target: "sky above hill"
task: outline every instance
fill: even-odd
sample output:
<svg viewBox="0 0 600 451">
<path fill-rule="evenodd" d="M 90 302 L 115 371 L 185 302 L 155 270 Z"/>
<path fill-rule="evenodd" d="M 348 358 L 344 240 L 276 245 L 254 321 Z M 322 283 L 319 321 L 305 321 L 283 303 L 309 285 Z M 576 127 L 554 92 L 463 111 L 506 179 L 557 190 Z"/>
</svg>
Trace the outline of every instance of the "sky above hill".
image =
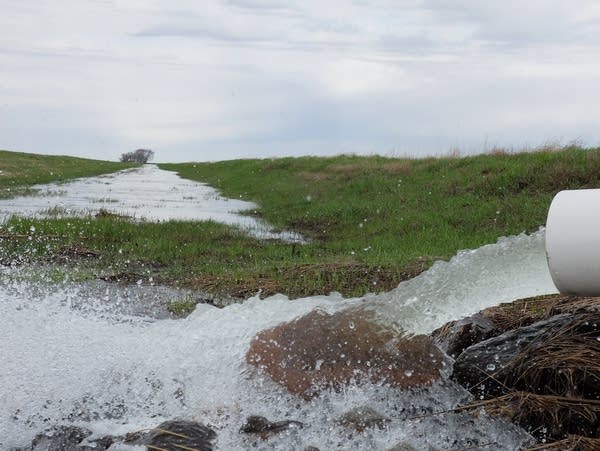
<svg viewBox="0 0 600 451">
<path fill-rule="evenodd" d="M 463 153 L 486 151 L 498 146 L 516 148 L 577 140 L 585 145 L 600 145 L 600 2 L 583 0 L 561 1 L 399 0 L 288 0 L 178 0 L 174 2 L 146 0 L 0 0 L 0 149 L 112 159 L 139 147 L 154 149 L 157 161 L 197 161 L 296 155 L 327 155 L 346 153 L 419 156 L 445 153 L 458 148 Z"/>
</svg>

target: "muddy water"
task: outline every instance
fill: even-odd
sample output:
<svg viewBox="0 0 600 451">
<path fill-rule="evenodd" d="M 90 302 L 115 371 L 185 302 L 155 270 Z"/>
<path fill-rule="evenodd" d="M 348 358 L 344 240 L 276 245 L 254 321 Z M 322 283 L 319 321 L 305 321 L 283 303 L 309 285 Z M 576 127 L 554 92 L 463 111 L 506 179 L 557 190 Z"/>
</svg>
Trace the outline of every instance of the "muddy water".
<svg viewBox="0 0 600 451">
<path fill-rule="evenodd" d="M 324 450 L 387 450 L 401 441 L 418 448 L 460 449 L 479 444 L 486 450 L 517 450 L 528 438 L 526 434 L 508 423 L 482 415 L 475 417 L 454 413 L 434 414 L 448 410 L 469 398 L 463 389 L 446 380 L 427 390 L 400 392 L 375 384 L 348 387 L 344 393 L 329 393 L 308 403 L 293 397 L 245 363 L 244 355 L 253 336 L 260 330 L 297 317 L 317 307 L 330 312 L 366 302 L 385 320 L 412 331 L 427 332 L 447 319 L 457 318 L 497 302 L 554 291 L 545 263 L 542 233 L 500 239 L 499 243 L 459 254 L 448 263 L 439 263 L 416 279 L 403 283 L 387 294 L 359 299 L 344 299 L 337 295 L 313 297 L 292 301 L 280 295 L 263 300 L 255 298 L 220 309 L 201 304 L 186 320 L 157 319 L 143 313 L 106 308 L 111 303 L 127 302 L 128 293 L 111 291 L 104 300 L 99 293 L 68 282 L 59 286 L 25 282 L 5 268 L 0 276 L 0 450 L 28 443 L 36 432 L 53 423 L 76 423 L 92 429 L 96 435 L 118 434 L 158 425 L 163 419 L 176 417 L 193 419 L 211 424 L 217 432 L 217 450 L 256 449 L 300 449 L 312 445 Z M 306 426 L 263 441 L 240 435 L 239 430 L 247 415 L 259 414 L 274 420 L 292 419 L 304 422 Z M 370 430 L 353 434 L 339 425 L 337 420 L 349 409 L 366 404 L 393 419 L 385 430 Z"/>
<path fill-rule="evenodd" d="M 282 239 L 288 241 L 301 241 L 302 237 L 292 232 L 274 232 L 268 224 L 250 216 L 240 215 L 240 211 L 253 210 L 257 208 L 255 204 L 237 199 L 224 198 L 213 188 L 205 184 L 180 178 L 176 173 L 159 169 L 156 165 L 150 165 L 97 177 L 85 178 L 62 184 L 35 185 L 38 194 L 31 196 L 23 196 L 0 200 L 0 223 L 12 215 L 32 217 L 83 216 L 96 214 L 101 211 L 127 216 L 137 220 L 155 221 L 184 220 L 198 221 L 211 220 L 239 227 L 254 236 L 262 238 Z"/>
</svg>

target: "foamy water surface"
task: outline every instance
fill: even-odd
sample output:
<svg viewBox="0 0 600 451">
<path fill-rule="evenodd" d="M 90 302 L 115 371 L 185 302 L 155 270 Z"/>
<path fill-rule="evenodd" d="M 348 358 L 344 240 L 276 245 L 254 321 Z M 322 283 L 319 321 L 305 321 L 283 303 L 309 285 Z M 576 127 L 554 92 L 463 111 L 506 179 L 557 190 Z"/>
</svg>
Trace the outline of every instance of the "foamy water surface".
<svg viewBox="0 0 600 451">
<path fill-rule="evenodd" d="M 376 384 L 351 386 L 341 393 L 327 393 L 309 403 L 294 397 L 245 362 L 244 355 L 253 336 L 261 330 L 298 317 L 318 307 L 330 312 L 363 303 L 379 313 L 380 320 L 414 332 L 427 332 L 449 320 L 458 318 L 499 302 L 555 291 L 546 267 L 542 232 L 501 239 L 498 243 L 458 254 L 451 261 L 437 263 L 428 271 L 385 294 L 345 300 L 340 295 L 318 296 L 292 301 L 283 296 L 249 300 L 220 309 L 202 304 L 187 319 L 157 319 L 138 311 L 108 307 L 112 297 L 116 305 L 126 303 L 135 287 L 108 292 L 107 298 L 74 282 L 54 285 L 26 282 L 15 276 L 16 269 L 4 268 L 0 276 L 0 449 L 27 445 L 35 434 L 49 425 L 69 423 L 91 428 L 96 435 L 119 434 L 155 426 L 165 419 L 186 418 L 209 424 L 217 431 L 217 450 L 256 449 L 302 449 L 310 444 L 324 450 L 386 450 L 403 441 L 417 448 L 461 449 L 477 443 L 486 445 L 481 449 L 514 450 L 528 440 L 527 434 L 509 423 L 483 415 L 472 416 L 462 413 L 437 414 L 465 401 L 470 396 L 454 383 L 445 380 L 426 390 L 400 391 Z M 248 415 L 262 415 L 273 420 L 293 419 L 305 422 L 305 428 L 291 430 L 264 441 L 238 433 Z M 386 429 L 352 433 L 336 422 L 345 411 L 366 404 L 393 419 Z"/>
</svg>

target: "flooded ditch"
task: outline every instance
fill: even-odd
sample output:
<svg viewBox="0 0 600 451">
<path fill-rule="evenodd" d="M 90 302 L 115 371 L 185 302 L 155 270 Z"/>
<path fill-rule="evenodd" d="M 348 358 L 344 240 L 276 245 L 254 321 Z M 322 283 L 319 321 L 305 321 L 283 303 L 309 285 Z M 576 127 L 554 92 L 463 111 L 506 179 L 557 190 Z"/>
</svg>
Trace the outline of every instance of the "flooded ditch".
<svg viewBox="0 0 600 451">
<path fill-rule="evenodd" d="M 181 178 L 176 173 L 159 169 L 156 165 L 147 164 L 139 168 L 122 171 L 104 176 L 85 178 L 61 184 L 36 185 L 31 188 L 35 195 L 14 197 L 9 199 L 0 199 L 0 223 L 14 215 L 25 217 L 39 217 L 83 216 L 101 214 L 121 215 L 137 220 L 143 220 L 156 222 L 172 220 L 191 221 L 201 221 L 210 220 L 238 227 L 253 236 L 266 239 L 280 239 L 293 242 L 302 241 L 302 237 L 294 232 L 276 232 L 265 222 L 251 216 L 239 214 L 241 212 L 258 208 L 254 203 L 241 200 L 222 197 L 215 189 L 205 184 Z"/>
</svg>

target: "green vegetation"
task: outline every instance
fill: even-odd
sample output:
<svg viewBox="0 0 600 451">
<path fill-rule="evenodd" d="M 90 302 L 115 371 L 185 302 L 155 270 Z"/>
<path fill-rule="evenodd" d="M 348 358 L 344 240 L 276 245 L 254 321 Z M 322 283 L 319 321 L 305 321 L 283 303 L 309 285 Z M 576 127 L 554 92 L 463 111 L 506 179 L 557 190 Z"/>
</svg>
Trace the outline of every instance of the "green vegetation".
<svg viewBox="0 0 600 451">
<path fill-rule="evenodd" d="M 215 163 L 163 164 L 162 168 L 177 171 L 184 177 L 205 182 L 218 188 L 224 195 L 256 202 L 261 207 L 248 213 L 258 215 L 281 229 L 298 231 L 311 240 L 303 245 L 251 238 L 230 227 L 212 222 L 130 223 L 126 218 L 104 215 L 82 219 L 12 220 L 0 227 L 0 262 L 50 261 L 76 266 L 81 273 L 92 274 L 105 280 L 154 282 L 205 290 L 214 295 L 246 297 L 261 291 L 262 295 L 282 292 L 294 297 L 339 291 L 346 295 L 360 295 L 366 292 L 388 290 L 425 269 L 436 259 L 447 259 L 461 249 L 478 247 L 502 236 L 535 231 L 544 224 L 551 199 L 560 189 L 600 187 L 600 150 L 569 147 L 526 153 L 495 152 L 491 154 L 462 158 L 416 159 L 346 156 L 227 161 Z"/>
<path fill-rule="evenodd" d="M 173 316 L 178 317 L 184 317 L 188 315 L 193 312 L 196 306 L 196 302 L 190 298 L 184 298 L 180 299 L 173 300 L 167 304 L 167 309 Z"/>
<path fill-rule="evenodd" d="M 121 169 L 133 167 L 138 165 L 62 156 L 52 156 L 15 152 L 0 150 L 0 198 L 12 197 L 19 194 L 31 194 L 35 193 L 28 186 L 36 184 L 55 182 L 61 182 L 75 178 L 93 176 L 117 171 Z"/>
</svg>

